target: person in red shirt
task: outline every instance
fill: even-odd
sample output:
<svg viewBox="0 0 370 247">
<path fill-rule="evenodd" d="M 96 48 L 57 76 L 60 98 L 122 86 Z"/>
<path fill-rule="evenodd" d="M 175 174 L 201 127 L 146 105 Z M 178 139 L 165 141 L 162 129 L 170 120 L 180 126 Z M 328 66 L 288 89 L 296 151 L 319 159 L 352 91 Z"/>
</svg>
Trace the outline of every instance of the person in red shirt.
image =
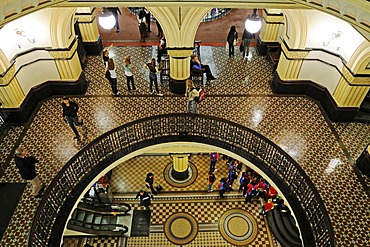
<svg viewBox="0 0 370 247">
<path fill-rule="evenodd" d="M 260 179 L 257 185 L 258 187 L 258 191 L 257 193 L 258 197 L 262 197 L 264 200 L 265 202 L 267 199 L 267 187 L 263 178 L 260 178 Z"/>
<path fill-rule="evenodd" d="M 278 194 L 278 192 L 270 185 L 267 193 L 267 197 L 270 198 L 276 198 L 276 197 Z"/>
<path fill-rule="evenodd" d="M 268 199 L 268 201 L 262 206 L 263 212 L 262 212 L 264 216 L 274 208 L 274 202 L 273 204 L 272 199 Z"/>
</svg>

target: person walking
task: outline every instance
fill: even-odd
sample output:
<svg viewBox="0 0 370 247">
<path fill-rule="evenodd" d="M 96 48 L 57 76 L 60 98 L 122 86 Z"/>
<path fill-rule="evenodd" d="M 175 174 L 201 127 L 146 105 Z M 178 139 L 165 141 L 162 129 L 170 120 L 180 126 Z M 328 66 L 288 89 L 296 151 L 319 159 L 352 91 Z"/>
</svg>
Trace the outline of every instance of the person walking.
<svg viewBox="0 0 370 247">
<path fill-rule="evenodd" d="M 117 77 L 116 68 L 114 62 L 112 58 L 109 58 L 108 63 L 106 69 L 106 74 L 110 75 L 107 78 L 109 81 L 111 85 L 112 91 L 114 95 L 114 96 L 118 96 L 119 94 L 117 87 Z"/>
<path fill-rule="evenodd" d="M 214 191 L 213 190 L 212 187 L 215 181 L 216 181 L 216 177 L 214 173 L 215 171 L 216 173 L 217 169 L 213 170 L 211 170 L 209 171 L 207 179 L 208 183 L 207 191 L 210 192 Z"/>
<path fill-rule="evenodd" d="M 210 155 L 210 170 L 215 170 L 216 168 L 216 164 L 218 160 L 219 154 L 216 152 L 211 152 Z"/>
<path fill-rule="evenodd" d="M 151 32 L 151 14 L 148 9 L 145 8 L 144 10 L 147 27 L 147 33 Z"/>
<path fill-rule="evenodd" d="M 132 89 L 135 90 L 137 90 L 136 89 L 132 72 L 133 67 L 131 63 L 131 58 L 128 54 L 126 57 L 125 55 L 124 70 L 124 71 L 126 78 L 127 83 L 128 91 L 131 91 L 131 87 L 132 85 Z M 130 82 L 131 82 L 131 86 L 130 86 Z"/>
<path fill-rule="evenodd" d="M 112 13 L 115 19 L 115 24 L 116 32 L 119 32 L 120 30 L 119 23 L 118 14 L 118 12 L 120 16 L 121 14 L 121 12 L 119 8 L 117 7 L 108 7 L 107 10 Z"/>
<path fill-rule="evenodd" d="M 17 167 L 22 178 L 24 179 L 32 185 L 32 190 L 31 195 L 37 198 L 40 198 L 43 190 L 45 186 L 43 186 L 41 181 L 37 175 L 36 173 L 35 164 L 38 163 L 38 160 L 32 156 L 27 156 L 27 152 L 25 148 L 21 147 L 18 147 L 15 151 L 14 162 L 15 160 L 16 167 Z"/>
<path fill-rule="evenodd" d="M 150 89 L 151 94 L 155 94 L 159 96 L 163 96 L 163 94 L 160 94 L 159 91 L 157 77 L 157 73 L 159 72 L 158 67 L 154 58 L 152 58 L 150 63 L 144 64 L 144 67 L 149 71 Z M 153 88 L 153 83 L 156 91 L 154 93 Z"/>
<path fill-rule="evenodd" d="M 229 48 L 229 57 L 230 59 L 232 55 L 234 58 L 234 45 L 236 45 L 236 42 L 238 38 L 238 34 L 235 26 L 231 26 L 230 30 L 227 37 L 227 41 Z"/>
<path fill-rule="evenodd" d="M 255 34 L 249 33 L 245 28 L 242 37 L 242 44 L 241 44 L 244 48 L 242 49 L 243 53 L 243 59 L 247 60 L 246 59 L 246 55 L 248 58 L 249 54 L 251 41 L 255 38 Z"/>
<path fill-rule="evenodd" d="M 153 196 L 150 196 L 149 193 L 144 191 L 145 190 L 140 190 L 137 194 L 135 198 L 136 199 L 140 198 L 140 206 L 145 207 L 145 211 L 150 211 L 151 199 L 152 198 L 153 200 Z"/>
<path fill-rule="evenodd" d="M 145 179 L 146 185 L 146 187 L 149 188 L 150 188 L 150 189 L 152 193 L 152 194 L 157 195 L 157 191 L 154 188 L 154 184 L 155 178 L 153 173 L 148 173 L 146 176 L 146 181 Z"/>
<path fill-rule="evenodd" d="M 140 41 L 142 42 L 146 42 L 145 38 L 147 37 L 147 24 L 145 16 L 145 12 L 144 9 L 141 9 L 138 16 L 138 20 L 140 36 L 141 37 Z"/>
<path fill-rule="evenodd" d="M 76 139 L 79 140 L 80 138 L 79 132 L 77 130 L 75 126 L 82 126 L 83 124 L 83 120 L 78 117 L 78 112 L 79 108 L 78 104 L 73 101 L 71 101 L 68 97 L 64 96 L 63 99 L 62 107 L 63 111 L 63 118 L 65 122 L 69 124 L 75 135 L 76 136 L 72 139 Z"/>
</svg>

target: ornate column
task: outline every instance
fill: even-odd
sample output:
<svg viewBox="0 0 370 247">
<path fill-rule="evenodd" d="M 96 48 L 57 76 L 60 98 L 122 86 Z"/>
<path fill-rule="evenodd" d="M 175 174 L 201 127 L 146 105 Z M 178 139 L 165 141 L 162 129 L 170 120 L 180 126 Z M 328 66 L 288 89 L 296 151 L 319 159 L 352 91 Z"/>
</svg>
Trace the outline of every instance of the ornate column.
<svg viewBox="0 0 370 247">
<path fill-rule="evenodd" d="M 370 86 L 370 78 L 369 80 L 370 70 L 368 69 L 368 65 L 370 62 L 370 45 L 368 41 L 364 41 L 356 50 L 348 61 L 347 66 L 342 66 L 342 76 L 334 92 L 333 97 L 338 105 L 338 106 L 343 107 L 360 107 L 369 90 Z"/>
<path fill-rule="evenodd" d="M 78 43 L 76 39 L 70 49 L 71 50 L 55 50 L 49 51 L 50 55 L 55 59 L 55 61 L 60 77 L 61 80 L 78 80 L 82 72 L 82 70 L 77 51 L 76 51 Z"/>
<path fill-rule="evenodd" d="M 168 53 L 170 57 L 170 91 L 177 94 L 181 94 L 185 93 L 185 81 L 190 75 L 190 62 L 189 58 L 194 48 L 194 40 L 197 29 L 202 19 L 211 8 L 209 7 L 148 7 L 149 10 L 159 22 L 162 28 L 166 38 Z"/>
<path fill-rule="evenodd" d="M 184 94 L 186 89 L 185 81 L 190 75 L 190 60 L 189 58 L 194 48 L 192 47 L 184 48 L 168 48 L 168 53 L 170 57 L 170 78 L 171 76 L 170 85 L 170 91 L 177 94 Z"/>
<path fill-rule="evenodd" d="M 257 50 L 260 55 L 266 55 L 267 50 L 269 45 L 275 45 L 279 44 L 279 35 L 284 23 L 284 17 L 281 11 L 280 11 L 265 9 L 262 12 L 262 26 L 257 42 Z"/>
<path fill-rule="evenodd" d="M 101 37 L 99 33 L 96 14 L 96 9 L 93 7 L 80 7 L 82 8 L 77 8 L 75 16 L 77 20 L 79 31 L 80 36 L 87 54 L 95 55 L 100 54 L 103 47 Z M 76 35 L 78 32 L 76 29 Z"/>
<path fill-rule="evenodd" d="M 171 174 L 175 179 L 182 180 L 186 179 L 189 175 L 188 168 L 189 167 L 188 160 L 189 154 L 174 154 L 172 155 L 173 161 L 173 167 L 172 174 Z"/>
<path fill-rule="evenodd" d="M 369 77 L 356 77 L 349 71 L 347 67 L 343 66 L 342 71 L 343 75 L 340 80 L 335 91 L 334 92 L 333 96 L 338 106 L 343 107 L 359 107 L 366 96 L 368 92 L 370 87 L 369 88 L 370 81 Z"/>
<path fill-rule="evenodd" d="M 21 104 L 23 100 L 25 97 L 25 95 L 21 88 L 17 79 L 15 76 L 15 68 L 14 63 L 13 65 L 1 75 L 0 76 L 0 99 L 1 99 L 0 103 L 1 103 L 3 108 L 18 108 Z"/>
<path fill-rule="evenodd" d="M 299 50 L 293 51 L 289 51 L 287 47 L 286 48 L 285 43 L 282 43 L 282 51 L 278 65 L 276 71 L 281 79 L 284 80 L 294 80 L 298 79 L 298 77 L 303 61 L 303 59 L 307 56 L 309 52 L 307 51 Z"/>
</svg>

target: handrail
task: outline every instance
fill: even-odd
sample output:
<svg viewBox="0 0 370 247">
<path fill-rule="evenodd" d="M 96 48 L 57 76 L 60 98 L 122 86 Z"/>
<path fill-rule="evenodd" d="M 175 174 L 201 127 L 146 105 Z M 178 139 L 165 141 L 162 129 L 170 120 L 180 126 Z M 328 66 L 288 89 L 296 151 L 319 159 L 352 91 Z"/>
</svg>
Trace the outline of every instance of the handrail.
<svg viewBox="0 0 370 247">
<path fill-rule="evenodd" d="M 48 187 L 40 203 L 33 220 L 29 238 L 28 246 L 60 246 L 61 239 L 68 216 L 79 196 L 90 182 L 102 171 L 116 160 L 136 150 L 161 143 L 184 141 L 203 143 L 219 147 L 239 155 L 256 165 L 277 184 L 292 207 L 293 212 L 296 217 L 302 236 L 302 240 L 305 246 L 335 246 L 334 233 L 324 204 L 312 182 L 303 170 L 285 151 L 262 135 L 244 126 L 216 117 L 197 114 L 177 113 L 149 117 L 123 125 L 104 134 L 93 141 L 71 158 L 55 177 Z"/>
</svg>

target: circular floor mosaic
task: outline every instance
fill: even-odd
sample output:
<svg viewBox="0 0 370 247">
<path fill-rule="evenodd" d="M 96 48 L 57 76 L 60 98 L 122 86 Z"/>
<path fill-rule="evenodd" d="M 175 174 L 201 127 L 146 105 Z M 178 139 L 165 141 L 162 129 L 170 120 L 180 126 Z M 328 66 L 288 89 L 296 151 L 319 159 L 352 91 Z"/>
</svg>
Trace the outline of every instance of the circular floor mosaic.
<svg viewBox="0 0 370 247">
<path fill-rule="evenodd" d="M 245 245 L 249 244 L 254 241 L 257 235 L 257 223 L 253 216 L 249 213 L 241 209 L 231 209 L 233 210 L 226 211 L 221 217 L 219 221 L 219 230 L 223 238 L 230 243 L 237 246 Z"/>
<path fill-rule="evenodd" d="M 187 244 L 194 240 L 197 235 L 199 227 L 197 222 L 195 218 L 191 215 L 187 213 L 175 213 L 169 217 L 166 221 L 164 225 L 164 233 L 168 240 L 173 243 L 178 245 L 182 245 Z"/>
<path fill-rule="evenodd" d="M 183 180 L 178 180 L 172 176 L 173 164 L 172 162 L 167 165 L 164 170 L 164 178 L 168 184 L 169 183 L 171 186 L 178 187 L 186 187 L 193 183 L 196 179 L 198 175 L 198 172 L 196 167 L 193 163 L 189 161 L 189 165 L 188 170 L 189 174 L 188 178 L 187 178 Z"/>
</svg>

